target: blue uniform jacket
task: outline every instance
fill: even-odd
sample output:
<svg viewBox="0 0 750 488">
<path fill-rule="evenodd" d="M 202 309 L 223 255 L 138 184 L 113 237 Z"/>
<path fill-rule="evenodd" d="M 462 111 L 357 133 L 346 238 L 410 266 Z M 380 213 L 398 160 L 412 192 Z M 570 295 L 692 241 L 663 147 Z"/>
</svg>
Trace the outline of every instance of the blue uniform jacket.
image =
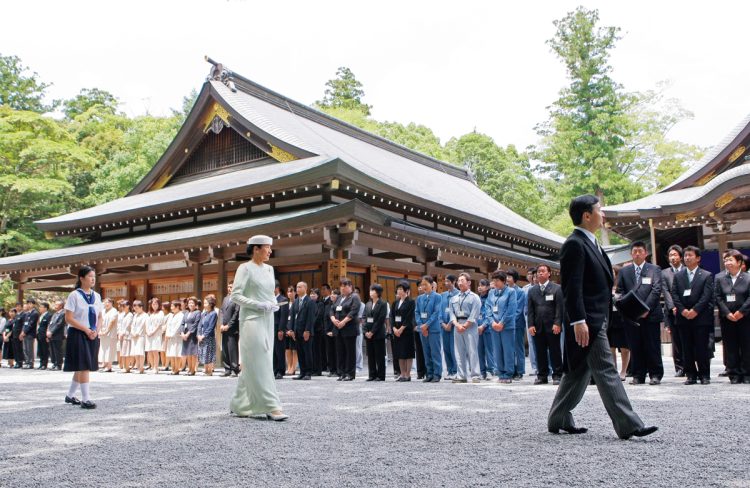
<svg viewBox="0 0 750 488">
<path fill-rule="evenodd" d="M 415 316 L 417 327 L 427 323 L 429 333 L 437 333 L 441 331 L 441 317 L 445 309 L 442 308 L 443 300 L 442 296 L 436 292 L 433 291 L 427 294 L 423 294 L 418 297 L 416 301 L 415 312 Z M 427 319 L 422 318 L 422 313 L 427 313 Z"/>
<path fill-rule="evenodd" d="M 478 327 L 482 327 L 486 328 L 491 326 L 490 322 L 489 317 L 486 312 L 485 307 L 487 299 L 489 292 L 485 296 L 480 295 L 481 305 L 480 313 L 477 325 Z"/>
<path fill-rule="evenodd" d="M 459 294 L 458 290 L 454 288 L 451 292 L 446 291 L 440 294 L 441 298 L 441 304 L 440 319 L 441 323 L 450 323 L 450 299 Z"/>
<path fill-rule="evenodd" d="M 485 316 L 492 326 L 491 322 L 496 322 L 504 324 L 504 330 L 515 330 L 516 323 L 515 319 L 517 311 L 518 302 L 515 290 L 507 286 L 501 290 L 493 289 L 489 291 L 485 306 Z"/>
<path fill-rule="evenodd" d="M 516 319 L 516 326 L 523 328 L 526 326 L 527 300 L 527 291 L 515 285 L 513 289 L 514 289 L 517 298 Z"/>
</svg>

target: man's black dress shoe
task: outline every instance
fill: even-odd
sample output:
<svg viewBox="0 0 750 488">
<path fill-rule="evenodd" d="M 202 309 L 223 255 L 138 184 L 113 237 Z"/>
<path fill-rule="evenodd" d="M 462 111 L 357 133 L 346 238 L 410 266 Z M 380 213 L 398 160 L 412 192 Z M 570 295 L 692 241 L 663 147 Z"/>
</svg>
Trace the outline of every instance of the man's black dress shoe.
<svg viewBox="0 0 750 488">
<path fill-rule="evenodd" d="M 420 380 L 424 378 L 423 374 L 422 376 L 418 376 L 417 379 Z"/>
<path fill-rule="evenodd" d="M 376 378 L 373 380 L 377 382 L 385 381 L 385 379 L 383 378 L 378 378 L 380 377 Z"/>
<path fill-rule="evenodd" d="M 731 377 L 730 380 L 730 384 L 741 384 L 742 382 L 742 380 L 740 378 L 736 377 Z"/>
<path fill-rule="evenodd" d="M 365 381 L 367 382 L 374 381 L 375 381 L 375 378 L 368 377 Z"/>
<path fill-rule="evenodd" d="M 587 428 L 577 427 L 568 427 L 566 428 L 561 428 L 557 429 L 551 428 L 548 429 L 549 432 L 555 434 L 559 434 L 561 430 L 569 434 L 584 434 L 586 433 L 588 429 Z"/>
<path fill-rule="evenodd" d="M 700 384 L 702 385 L 706 385 L 710 384 L 710 379 L 708 378 L 701 378 L 700 380 Z"/>
<path fill-rule="evenodd" d="M 548 380 L 545 378 L 536 378 L 533 384 L 535 385 L 548 384 Z"/>
<path fill-rule="evenodd" d="M 693 385 L 697 383 L 696 379 L 694 378 L 688 378 L 682 383 L 685 385 Z"/>
<path fill-rule="evenodd" d="M 632 385 L 645 384 L 645 380 L 644 380 L 637 378 L 633 378 L 630 383 Z"/>
<path fill-rule="evenodd" d="M 316 372 L 318 373 L 313 373 L 312 376 L 322 376 L 322 372 Z"/>
<path fill-rule="evenodd" d="M 311 380 L 311 376 L 310 375 L 306 375 L 301 378 L 303 380 Z"/>
<path fill-rule="evenodd" d="M 661 382 L 661 380 L 657 378 L 652 378 L 649 383 L 651 385 L 659 385 Z"/>
<path fill-rule="evenodd" d="M 649 427 L 644 427 L 640 428 L 628 435 L 622 437 L 623 440 L 627 440 L 634 436 L 639 437 L 644 437 L 654 433 L 659 429 L 655 426 L 651 426 Z"/>
<path fill-rule="evenodd" d="M 228 370 L 226 371 L 221 375 L 224 377 L 226 377 L 231 376 L 232 372 L 233 371 Z"/>
<path fill-rule="evenodd" d="M 298 375 L 291 378 L 294 380 L 300 380 L 304 378 L 304 376 L 300 374 L 301 375 Z"/>
<path fill-rule="evenodd" d="M 426 383 L 428 382 L 432 382 L 433 377 L 432 376 L 429 376 L 425 377 L 422 381 Z"/>
<path fill-rule="evenodd" d="M 81 403 L 81 401 L 75 397 L 71 397 L 67 396 L 65 398 L 65 403 L 68 403 L 74 405 L 80 405 Z"/>
<path fill-rule="evenodd" d="M 351 376 L 344 376 L 343 380 L 341 381 L 353 381 L 355 378 Z"/>
<path fill-rule="evenodd" d="M 86 401 L 81 403 L 81 408 L 86 409 L 94 409 L 96 408 L 96 404 L 94 402 L 90 401 Z"/>
<path fill-rule="evenodd" d="M 277 380 L 279 380 L 283 379 L 283 375 L 279 373 L 278 372 L 275 376 L 276 381 Z"/>
<path fill-rule="evenodd" d="M 441 381 L 441 377 L 437 376 L 433 376 L 431 382 L 437 383 Z"/>
</svg>

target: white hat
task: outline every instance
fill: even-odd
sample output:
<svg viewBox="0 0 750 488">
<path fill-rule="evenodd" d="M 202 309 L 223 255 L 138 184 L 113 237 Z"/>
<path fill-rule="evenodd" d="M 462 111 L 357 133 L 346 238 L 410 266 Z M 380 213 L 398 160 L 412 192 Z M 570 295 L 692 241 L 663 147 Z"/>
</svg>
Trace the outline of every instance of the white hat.
<svg viewBox="0 0 750 488">
<path fill-rule="evenodd" d="M 250 238 L 247 243 L 249 245 L 273 245 L 273 240 L 271 237 L 264 235 L 255 235 Z"/>
</svg>

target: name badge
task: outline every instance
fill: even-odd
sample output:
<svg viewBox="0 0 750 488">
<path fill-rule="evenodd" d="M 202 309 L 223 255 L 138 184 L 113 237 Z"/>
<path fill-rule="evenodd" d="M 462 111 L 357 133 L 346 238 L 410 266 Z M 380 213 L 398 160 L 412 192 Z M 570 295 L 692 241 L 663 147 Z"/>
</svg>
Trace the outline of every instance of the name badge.
<svg viewBox="0 0 750 488">
<path fill-rule="evenodd" d="M 492 308 L 493 313 L 499 313 L 499 307 L 497 305 L 493 306 L 493 310 Z"/>
<path fill-rule="evenodd" d="M 344 309 L 343 308 L 340 304 L 339 306 L 337 306 L 335 310 L 338 312 L 340 312 Z"/>
<path fill-rule="evenodd" d="M 652 283 L 652 278 L 648 277 L 643 277 L 641 280 L 642 284 L 649 285 L 653 284 Z"/>
<path fill-rule="evenodd" d="M 554 301 L 554 295 L 545 295 L 545 300 L 549 302 L 550 301 Z"/>
<path fill-rule="evenodd" d="M 396 323 L 401 323 L 402 321 L 402 317 L 400 316 L 396 316 L 395 319 Z M 422 313 L 422 316 L 426 316 L 427 315 L 426 313 Z"/>
<path fill-rule="evenodd" d="M 372 317 L 368 317 L 367 319 L 367 323 L 374 323 L 374 318 Z"/>
<path fill-rule="evenodd" d="M 683 297 L 686 297 L 691 295 L 691 290 L 689 289 L 685 289 L 683 293 Z"/>
<path fill-rule="evenodd" d="M 736 300 L 736 295 L 734 294 L 729 294 L 731 295 L 726 295 L 726 301 L 729 302 L 735 302 Z"/>
<path fill-rule="evenodd" d="M 455 316 L 458 318 L 463 319 L 468 317 L 468 315 L 465 311 L 461 310 L 463 311 L 459 311 L 459 313 Z"/>
</svg>

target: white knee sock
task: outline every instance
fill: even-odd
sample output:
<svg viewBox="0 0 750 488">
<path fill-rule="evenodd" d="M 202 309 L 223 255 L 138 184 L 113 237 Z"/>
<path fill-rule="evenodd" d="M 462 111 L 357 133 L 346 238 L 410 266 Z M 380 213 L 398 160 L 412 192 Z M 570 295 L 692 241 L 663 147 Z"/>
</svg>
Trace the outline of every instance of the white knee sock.
<svg viewBox="0 0 750 488">
<path fill-rule="evenodd" d="M 82 395 L 82 401 L 86 402 L 90 401 L 89 390 L 89 384 L 88 382 L 86 383 L 82 383 L 80 384 Z"/>
<path fill-rule="evenodd" d="M 80 384 L 74 380 L 71 383 L 67 396 L 73 398 Z"/>
</svg>

